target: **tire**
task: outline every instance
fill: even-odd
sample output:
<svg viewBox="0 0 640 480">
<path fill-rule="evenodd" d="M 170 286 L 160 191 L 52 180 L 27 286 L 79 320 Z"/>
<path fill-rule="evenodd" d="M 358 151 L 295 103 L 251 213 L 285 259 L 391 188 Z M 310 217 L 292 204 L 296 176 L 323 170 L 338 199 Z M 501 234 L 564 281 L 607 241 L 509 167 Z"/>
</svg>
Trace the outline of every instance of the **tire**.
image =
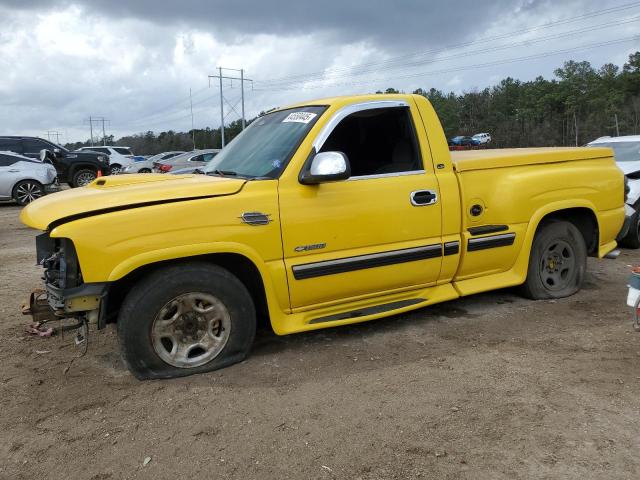
<svg viewBox="0 0 640 480">
<path fill-rule="evenodd" d="M 255 336 L 256 326 L 256 313 L 252 298 L 244 285 L 228 271 L 213 264 L 194 262 L 163 268 L 146 277 L 133 287 L 121 306 L 117 327 L 120 346 L 124 361 L 134 376 L 141 380 L 179 377 L 216 370 L 244 360 L 249 352 Z M 196 310 L 204 307 L 207 311 Z"/>
<path fill-rule="evenodd" d="M 76 187 L 82 187 L 87 185 L 97 178 L 97 172 L 90 169 L 82 168 L 74 172 L 72 179 L 71 186 L 75 188 Z"/>
<path fill-rule="evenodd" d="M 27 205 L 38 198 L 42 197 L 45 193 L 42 184 L 34 180 L 24 180 L 17 183 L 14 187 L 12 194 L 12 196 L 17 203 L 21 206 Z"/>
<path fill-rule="evenodd" d="M 640 248 L 640 213 L 637 209 L 634 214 L 631 218 L 631 221 L 627 235 L 620 242 L 622 246 L 633 249 L 637 249 Z"/>
<path fill-rule="evenodd" d="M 121 165 L 116 163 L 117 164 L 111 164 L 110 167 L 110 175 L 117 175 L 121 173 L 122 171 L 122 167 Z"/>
<path fill-rule="evenodd" d="M 139 170 L 138 173 L 151 173 L 151 169 L 147 168 L 143 168 Z"/>
<path fill-rule="evenodd" d="M 587 251 L 585 241 L 579 230 L 570 222 L 553 220 L 541 224 L 534 238 L 530 256 L 527 278 L 522 287 L 523 295 L 531 299 L 550 299 L 567 297 L 574 294 L 581 288 L 586 270 Z"/>
</svg>

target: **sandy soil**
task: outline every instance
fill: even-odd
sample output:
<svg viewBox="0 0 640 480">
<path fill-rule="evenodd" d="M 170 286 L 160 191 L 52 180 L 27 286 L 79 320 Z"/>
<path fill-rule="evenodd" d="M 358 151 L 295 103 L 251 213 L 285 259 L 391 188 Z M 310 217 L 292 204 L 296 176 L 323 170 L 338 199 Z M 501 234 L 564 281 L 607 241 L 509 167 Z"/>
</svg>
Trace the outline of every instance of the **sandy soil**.
<svg viewBox="0 0 640 480">
<path fill-rule="evenodd" d="M 0 205 L 0 478 L 120 479 L 124 478 L 351 479 L 457 478 L 524 479 L 538 478 L 627 479 L 640 478 L 640 335 L 631 329 L 629 308 L 625 307 L 627 264 L 640 263 L 640 253 L 626 250 L 617 261 L 589 261 L 589 278 L 582 293 L 565 300 L 530 302 L 509 291 L 493 292 L 367 324 L 286 337 L 260 331 L 251 357 L 243 363 L 218 372 L 178 380 L 138 382 L 121 364 L 114 328 L 92 333 L 88 355 L 74 361 L 67 373 L 63 372 L 78 352 L 70 337 L 43 339 L 26 336 L 19 308 L 30 289 L 39 285 L 40 269 L 34 265 L 34 232 L 19 224 L 17 206 Z"/>
</svg>

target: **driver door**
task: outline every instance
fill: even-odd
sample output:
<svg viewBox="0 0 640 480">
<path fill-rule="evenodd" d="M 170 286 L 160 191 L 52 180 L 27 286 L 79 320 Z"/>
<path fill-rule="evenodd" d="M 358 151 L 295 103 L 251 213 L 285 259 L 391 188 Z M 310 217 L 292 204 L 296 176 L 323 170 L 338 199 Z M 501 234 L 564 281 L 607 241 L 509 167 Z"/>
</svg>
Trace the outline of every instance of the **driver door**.
<svg viewBox="0 0 640 480">
<path fill-rule="evenodd" d="M 289 285 L 292 309 L 316 306 L 396 291 L 413 289 L 435 284 L 439 276 L 442 258 L 441 229 L 441 211 L 438 182 L 434 174 L 429 151 L 424 142 L 419 142 L 415 125 L 422 125 L 405 102 L 382 101 L 353 105 L 338 112 L 319 135 L 315 147 L 317 152 L 338 151 L 347 155 L 351 169 L 351 177 L 347 180 L 305 186 L 297 182 L 283 182 L 279 188 L 281 220 L 285 263 Z"/>
</svg>

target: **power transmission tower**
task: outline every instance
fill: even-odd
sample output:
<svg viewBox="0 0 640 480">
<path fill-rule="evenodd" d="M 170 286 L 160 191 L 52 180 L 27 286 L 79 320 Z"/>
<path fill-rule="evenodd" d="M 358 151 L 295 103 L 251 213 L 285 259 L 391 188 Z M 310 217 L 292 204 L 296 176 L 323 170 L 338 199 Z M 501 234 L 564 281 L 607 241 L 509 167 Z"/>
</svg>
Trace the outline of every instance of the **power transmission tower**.
<svg viewBox="0 0 640 480">
<path fill-rule="evenodd" d="M 106 136 L 105 123 L 109 123 L 109 120 L 104 117 L 96 117 L 90 116 L 88 120 L 90 128 L 91 140 L 91 146 L 94 146 L 93 128 L 93 124 L 94 122 L 103 124 L 102 125 L 103 139 L 103 145 L 106 145 Z"/>
<path fill-rule="evenodd" d="M 241 109 L 242 129 L 244 130 L 246 124 L 245 113 L 244 90 L 244 82 L 251 82 L 253 86 L 253 80 L 244 77 L 244 69 L 234 69 L 222 67 L 218 67 L 218 75 L 208 75 L 209 79 L 214 78 L 219 79 L 220 98 L 221 136 L 221 144 L 223 148 L 225 146 L 224 123 L 224 103 L 226 100 L 223 93 L 222 84 L 223 79 L 232 81 L 235 80 L 239 80 L 241 87 Z M 235 77 L 223 75 L 223 70 L 236 72 L 240 72 L 240 77 Z M 234 106 L 227 102 L 232 110 L 235 110 Z"/>
<path fill-rule="evenodd" d="M 52 137 L 55 137 L 55 143 L 59 145 L 60 143 L 59 138 L 61 134 L 57 131 L 49 130 L 45 133 L 47 133 L 47 137 L 49 141 L 52 141 Z"/>
</svg>

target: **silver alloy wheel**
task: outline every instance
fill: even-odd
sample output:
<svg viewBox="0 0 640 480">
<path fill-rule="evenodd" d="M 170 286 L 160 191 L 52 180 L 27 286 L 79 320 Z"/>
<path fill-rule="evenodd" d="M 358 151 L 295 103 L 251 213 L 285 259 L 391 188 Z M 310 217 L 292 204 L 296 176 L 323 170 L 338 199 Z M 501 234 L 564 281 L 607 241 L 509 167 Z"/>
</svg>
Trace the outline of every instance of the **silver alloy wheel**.
<svg viewBox="0 0 640 480">
<path fill-rule="evenodd" d="M 78 175 L 76 179 L 76 184 L 78 187 L 82 187 L 87 185 L 97 178 L 96 174 L 89 172 L 83 172 Z"/>
<path fill-rule="evenodd" d="M 117 175 L 121 173 L 122 171 L 122 167 L 118 165 L 112 165 L 114 166 L 110 166 L 110 174 L 113 175 Z"/>
<path fill-rule="evenodd" d="M 554 240 L 546 249 L 541 258 L 540 275 L 544 287 L 552 291 L 563 290 L 572 280 L 574 271 L 576 267 L 576 260 L 573 247 L 567 242 L 563 240 Z"/>
<path fill-rule="evenodd" d="M 16 190 L 16 199 L 21 205 L 27 204 L 42 196 L 43 195 L 43 191 L 42 187 L 38 184 L 34 182 L 23 182 Z"/>
<path fill-rule="evenodd" d="M 193 368 L 206 364 L 215 358 L 224 348 L 230 335 L 231 327 L 230 315 L 225 305 L 217 298 L 210 294 L 198 292 L 192 292 L 175 297 L 164 305 L 156 316 L 151 328 L 151 336 L 154 350 L 161 359 L 168 364 L 179 368 Z"/>
</svg>

